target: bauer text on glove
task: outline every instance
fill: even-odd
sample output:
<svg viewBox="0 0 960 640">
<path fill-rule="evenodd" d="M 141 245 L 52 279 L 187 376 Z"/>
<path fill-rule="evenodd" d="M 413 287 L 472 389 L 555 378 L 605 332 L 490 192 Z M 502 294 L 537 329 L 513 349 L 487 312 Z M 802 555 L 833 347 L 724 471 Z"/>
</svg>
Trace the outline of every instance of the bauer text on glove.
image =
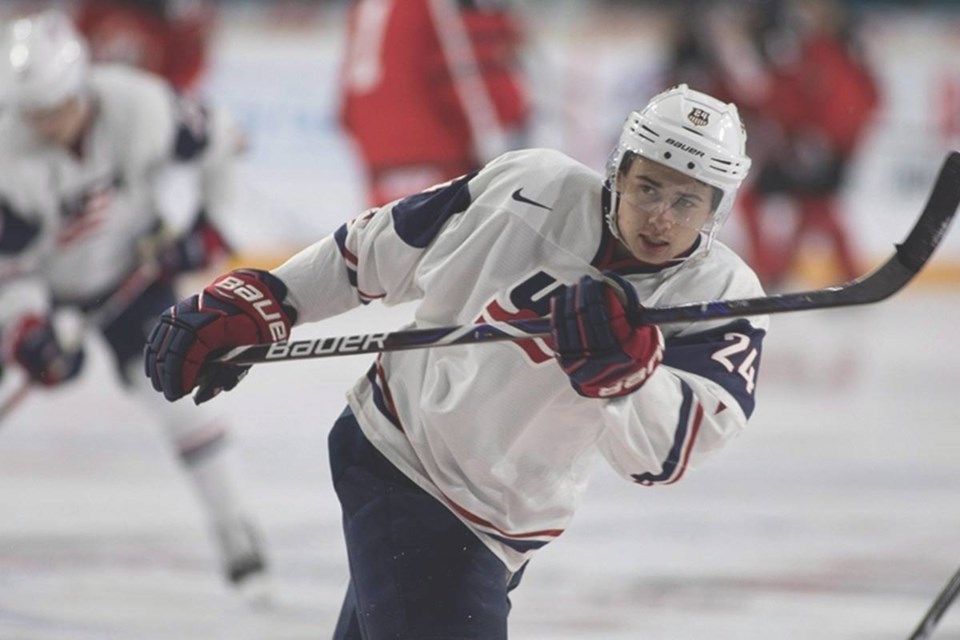
<svg viewBox="0 0 960 640">
<path fill-rule="evenodd" d="M 194 387 L 200 386 L 195 400 L 198 404 L 234 387 L 250 368 L 215 364 L 209 361 L 236 346 L 288 340 L 291 327 L 296 320 L 296 311 L 284 302 L 287 290 L 282 281 L 264 270 L 240 269 L 221 276 L 199 294 L 186 299 L 164 312 L 148 338 L 144 351 L 146 375 L 151 379 L 154 388 L 172 401 L 190 393 Z"/>
</svg>

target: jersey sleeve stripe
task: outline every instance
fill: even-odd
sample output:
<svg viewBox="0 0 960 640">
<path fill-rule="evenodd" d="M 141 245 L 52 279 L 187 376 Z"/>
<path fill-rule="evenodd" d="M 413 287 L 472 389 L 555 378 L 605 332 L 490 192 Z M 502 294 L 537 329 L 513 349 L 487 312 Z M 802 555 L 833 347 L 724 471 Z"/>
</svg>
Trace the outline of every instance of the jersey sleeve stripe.
<svg viewBox="0 0 960 640">
<path fill-rule="evenodd" d="M 373 301 L 384 298 L 386 294 L 368 294 L 357 288 L 358 294 L 363 304 L 367 304 Z"/>
<path fill-rule="evenodd" d="M 687 440 L 683 450 L 682 458 L 672 478 L 663 484 L 671 484 L 679 481 L 683 476 L 688 467 L 689 459 L 701 427 L 704 414 L 703 406 L 698 402 L 694 401 L 694 410 L 689 427 L 690 436 Z"/>
<path fill-rule="evenodd" d="M 358 262 L 358 257 L 347 248 L 346 244 L 350 223 L 345 223 L 338 228 L 334 234 L 334 239 L 341 255 L 346 263 L 348 270 L 352 270 L 355 275 Z"/>
<path fill-rule="evenodd" d="M 683 397 L 678 424 L 673 444 L 659 474 L 647 473 L 632 475 L 636 482 L 646 486 L 657 484 L 672 484 L 680 480 L 685 473 L 689 459 L 702 423 L 704 414 L 702 405 L 696 401 L 692 390 L 685 382 L 680 381 Z"/>
<path fill-rule="evenodd" d="M 358 258 L 346 245 L 351 226 L 355 225 L 356 219 L 340 226 L 334 234 L 334 239 L 340 254 L 343 259 L 349 284 L 356 289 L 361 302 L 365 304 L 384 298 L 386 294 L 373 294 L 362 291 L 358 285 L 358 273 L 357 269 L 359 262 Z"/>
</svg>

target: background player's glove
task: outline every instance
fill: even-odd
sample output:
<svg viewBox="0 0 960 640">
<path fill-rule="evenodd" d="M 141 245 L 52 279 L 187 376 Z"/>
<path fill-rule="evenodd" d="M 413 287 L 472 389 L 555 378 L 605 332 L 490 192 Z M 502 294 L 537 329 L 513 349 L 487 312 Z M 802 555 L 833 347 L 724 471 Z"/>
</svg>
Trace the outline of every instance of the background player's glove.
<svg viewBox="0 0 960 640">
<path fill-rule="evenodd" d="M 638 322 L 642 308 L 632 285 L 615 274 L 606 274 L 607 278 L 616 282 L 616 286 L 585 276 L 575 285 L 564 287 L 562 291 L 551 300 L 552 335 L 559 364 L 570 378 L 573 387 L 579 394 L 587 397 L 608 398 L 625 395 L 641 387 L 662 360 L 663 338 L 659 329 L 652 325 L 633 326 Z"/>
<path fill-rule="evenodd" d="M 207 220 L 206 215 L 201 212 L 192 228 L 181 236 L 171 239 L 161 233 L 145 239 L 141 246 L 141 250 L 146 260 L 155 260 L 159 267 L 158 280 L 169 282 L 179 275 L 203 269 L 228 256 L 231 252 L 229 246 L 220 231 Z"/>
<path fill-rule="evenodd" d="M 223 353 L 234 346 L 287 340 L 291 326 L 296 320 L 296 310 L 282 302 L 287 294 L 287 287 L 269 272 L 242 268 L 219 277 L 200 294 L 184 300 L 164 312 L 148 338 L 144 351 L 146 376 L 150 377 L 153 387 L 171 401 L 177 400 L 199 385 L 194 401 L 198 404 L 210 399 L 220 392 L 233 389 L 250 367 L 209 364 L 207 360 Z"/>
<path fill-rule="evenodd" d="M 49 319 L 35 315 L 30 315 L 17 322 L 4 338 L 5 359 L 16 361 L 25 371 L 33 382 L 44 386 L 51 387 L 72 379 L 80 373 L 84 360 L 84 351 L 80 349 L 68 349 L 64 347 L 57 336 Z"/>
</svg>

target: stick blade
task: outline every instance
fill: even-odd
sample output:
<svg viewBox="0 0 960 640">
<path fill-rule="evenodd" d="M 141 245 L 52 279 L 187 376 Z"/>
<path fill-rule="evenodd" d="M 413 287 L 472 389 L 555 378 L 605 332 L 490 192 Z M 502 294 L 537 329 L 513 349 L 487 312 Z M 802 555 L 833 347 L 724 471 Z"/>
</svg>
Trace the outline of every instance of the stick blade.
<svg viewBox="0 0 960 640">
<path fill-rule="evenodd" d="M 918 272 L 928 260 L 946 232 L 960 205 L 960 152 L 953 151 L 945 159 L 925 208 L 920 218 L 903 243 L 897 246 L 897 257 L 901 264 L 913 273 Z"/>
</svg>

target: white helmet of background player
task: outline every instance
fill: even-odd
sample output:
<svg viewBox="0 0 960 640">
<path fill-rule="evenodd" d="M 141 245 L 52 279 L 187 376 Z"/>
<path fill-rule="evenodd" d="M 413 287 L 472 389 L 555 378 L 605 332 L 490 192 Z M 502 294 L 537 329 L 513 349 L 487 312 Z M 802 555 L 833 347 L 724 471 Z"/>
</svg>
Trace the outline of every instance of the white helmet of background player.
<svg viewBox="0 0 960 640">
<path fill-rule="evenodd" d="M 68 16 L 56 11 L 48 11 L 16 20 L 6 26 L 0 39 L 0 102 L 23 111 L 41 111 L 51 109 L 83 91 L 86 86 L 90 62 L 87 45 L 74 28 Z"/>
<path fill-rule="evenodd" d="M 630 113 L 624 125 L 618 143 L 607 164 L 606 176 L 611 198 L 607 220 L 613 234 L 621 240 L 617 217 L 620 196 L 616 187 L 618 173 L 625 168 L 624 161 L 636 154 L 657 162 L 715 188 L 717 196 L 714 212 L 701 230 L 705 234 L 707 250 L 731 211 L 738 190 L 752 163 L 745 153 L 746 134 L 735 105 L 722 102 L 706 94 L 690 89 L 683 83 L 654 97 L 642 111 Z"/>
</svg>

